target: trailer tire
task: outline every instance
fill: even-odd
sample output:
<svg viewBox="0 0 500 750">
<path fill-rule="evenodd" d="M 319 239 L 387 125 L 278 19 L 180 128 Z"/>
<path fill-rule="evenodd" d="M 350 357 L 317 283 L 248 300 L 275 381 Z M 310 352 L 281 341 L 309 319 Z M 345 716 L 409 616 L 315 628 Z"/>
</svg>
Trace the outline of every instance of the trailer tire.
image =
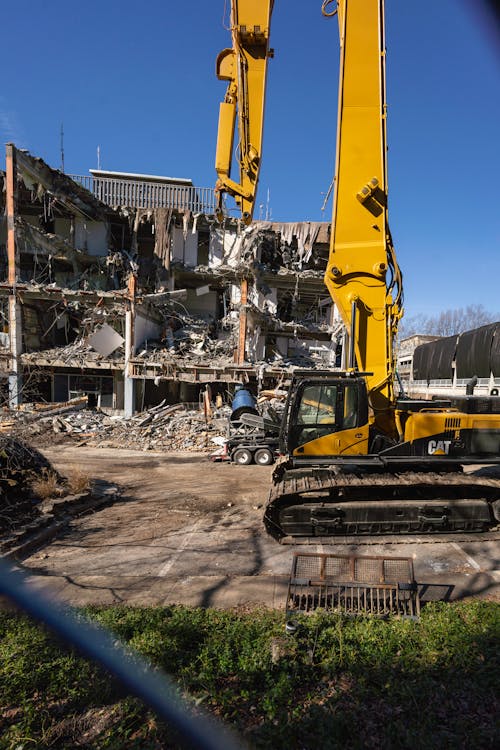
<svg viewBox="0 0 500 750">
<path fill-rule="evenodd" d="M 274 461 L 273 455 L 271 451 L 267 448 L 259 448 L 255 453 L 254 457 L 255 463 L 262 466 L 266 466 L 271 465 Z"/>
<path fill-rule="evenodd" d="M 250 465 L 253 461 L 253 454 L 249 449 L 245 448 L 238 448 L 233 454 L 232 458 L 233 462 L 242 465 Z"/>
<path fill-rule="evenodd" d="M 494 388 L 490 391 L 490 395 L 493 396 L 498 396 L 499 394 L 499 390 L 498 388 Z"/>
</svg>

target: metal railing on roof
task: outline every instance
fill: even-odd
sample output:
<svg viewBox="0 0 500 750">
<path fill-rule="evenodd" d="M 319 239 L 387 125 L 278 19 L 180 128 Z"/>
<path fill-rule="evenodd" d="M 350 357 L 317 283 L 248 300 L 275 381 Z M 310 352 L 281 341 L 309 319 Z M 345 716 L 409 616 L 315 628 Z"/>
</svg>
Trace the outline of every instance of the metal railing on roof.
<svg viewBox="0 0 500 750">
<path fill-rule="evenodd" d="M 100 201 L 112 207 L 120 206 L 143 209 L 168 208 L 182 211 L 189 210 L 195 213 L 202 213 L 210 215 L 215 213 L 215 198 L 213 188 L 206 188 L 156 181 L 123 179 L 88 175 L 67 175 L 73 180 L 81 185 L 95 196 Z"/>
</svg>

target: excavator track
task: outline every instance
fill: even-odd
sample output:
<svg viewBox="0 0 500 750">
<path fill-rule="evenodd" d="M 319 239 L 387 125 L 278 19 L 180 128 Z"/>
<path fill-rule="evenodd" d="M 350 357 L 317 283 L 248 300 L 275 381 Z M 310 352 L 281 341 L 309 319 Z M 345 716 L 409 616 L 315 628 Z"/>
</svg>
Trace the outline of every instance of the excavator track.
<svg viewBox="0 0 500 750">
<path fill-rule="evenodd" d="M 280 540 L 286 537 L 317 537 L 401 534 L 441 534 L 463 532 L 483 532 L 495 526 L 500 518 L 500 480 L 457 472 L 442 473 L 409 471 L 398 473 L 356 473 L 340 472 L 330 468 L 289 469 L 273 484 L 264 517 L 266 528 L 271 535 Z"/>
</svg>

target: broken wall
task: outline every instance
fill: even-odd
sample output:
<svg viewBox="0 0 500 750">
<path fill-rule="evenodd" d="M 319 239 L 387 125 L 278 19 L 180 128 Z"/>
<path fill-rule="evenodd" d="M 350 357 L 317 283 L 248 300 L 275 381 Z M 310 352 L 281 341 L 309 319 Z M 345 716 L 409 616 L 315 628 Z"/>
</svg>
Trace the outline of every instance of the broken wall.
<svg viewBox="0 0 500 750">
<path fill-rule="evenodd" d="M 78 218 L 75 222 L 75 246 L 84 250 L 91 255 L 106 255 L 108 251 L 108 228 L 105 222 L 100 222 L 84 221 Z"/>
<path fill-rule="evenodd" d="M 194 268 L 198 263 L 198 232 L 186 231 L 183 226 L 174 225 L 171 232 L 172 242 L 172 262 L 176 261 L 186 266 Z"/>
<path fill-rule="evenodd" d="M 203 318 L 215 320 L 218 318 L 219 314 L 218 294 L 205 285 L 192 289 L 187 289 L 187 296 L 184 304 L 187 310 L 192 314 Z"/>
<path fill-rule="evenodd" d="M 266 293 L 258 289 L 255 285 L 251 285 L 249 289 L 248 296 L 249 302 L 261 311 L 266 312 L 273 316 L 277 316 L 277 308 L 278 292 L 276 288 L 272 288 Z"/>
<path fill-rule="evenodd" d="M 147 341 L 159 341 L 162 336 L 162 325 L 156 321 L 137 311 L 135 319 L 134 346 L 135 351 Z"/>
<path fill-rule="evenodd" d="M 116 275 L 112 275 L 106 261 L 110 252 L 121 250 L 128 236 L 126 217 L 98 200 L 88 191 L 65 174 L 53 169 L 42 160 L 9 144 L 7 148 L 7 162 L 13 165 L 15 178 L 14 193 L 14 219 L 17 259 L 16 280 L 30 284 L 56 284 L 62 288 L 92 288 L 101 289 L 116 288 Z M 0 279 L 7 280 L 6 257 L 6 221 L 2 221 L 0 229 Z"/>
</svg>

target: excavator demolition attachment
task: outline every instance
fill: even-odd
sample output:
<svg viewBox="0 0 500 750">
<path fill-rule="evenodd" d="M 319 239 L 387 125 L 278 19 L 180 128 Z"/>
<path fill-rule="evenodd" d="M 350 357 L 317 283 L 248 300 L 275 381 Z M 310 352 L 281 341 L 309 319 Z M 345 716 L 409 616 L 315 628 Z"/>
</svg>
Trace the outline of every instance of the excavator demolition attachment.
<svg viewBox="0 0 500 750">
<path fill-rule="evenodd" d="M 418 620 L 420 613 L 420 597 L 414 575 L 412 558 L 403 557 L 363 556 L 304 553 L 294 553 L 286 603 L 287 631 L 292 633 L 296 628 L 296 617 L 321 609 L 327 612 L 338 612 L 348 615 L 369 615 L 379 617 L 393 616 Z"/>
</svg>

